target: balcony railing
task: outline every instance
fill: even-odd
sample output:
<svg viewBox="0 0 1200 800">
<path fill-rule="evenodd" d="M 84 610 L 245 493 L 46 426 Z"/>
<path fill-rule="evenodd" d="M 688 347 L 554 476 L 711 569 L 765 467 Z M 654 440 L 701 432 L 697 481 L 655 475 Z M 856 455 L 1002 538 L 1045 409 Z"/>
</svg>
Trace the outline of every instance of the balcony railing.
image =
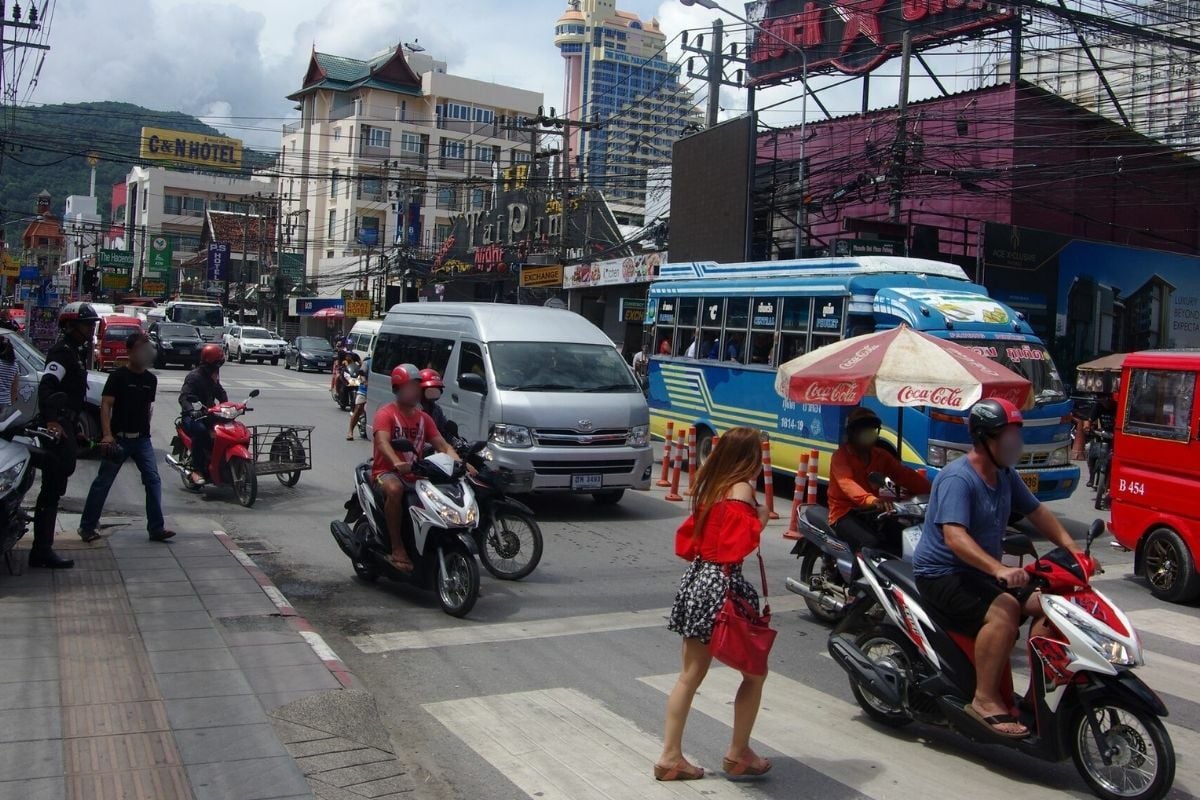
<svg viewBox="0 0 1200 800">
<path fill-rule="evenodd" d="M 439 167 L 444 170 L 458 172 L 466 172 L 466 160 L 457 158 L 446 158 L 444 157 L 439 160 Z"/>
<path fill-rule="evenodd" d="M 291 123 L 283 124 L 283 135 L 287 135 L 299 132 L 303 127 L 303 121 L 302 120 Z"/>
</svg>

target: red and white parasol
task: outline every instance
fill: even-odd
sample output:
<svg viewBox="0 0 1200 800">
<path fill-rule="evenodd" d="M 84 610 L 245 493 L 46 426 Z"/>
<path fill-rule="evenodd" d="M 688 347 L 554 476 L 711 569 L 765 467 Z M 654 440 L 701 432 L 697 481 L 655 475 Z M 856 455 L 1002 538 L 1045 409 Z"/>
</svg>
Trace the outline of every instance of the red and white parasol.
<svg viewBox="0 0 1200 800">
<path fill-rule="evenodd" d="M 925 406 L 942 409 L 964 411 L 982 398 L 1004 398 L 1023 408 L 1031 404 L 1031 382 L 1024 377 L 964 346 L 923 333 L 903 325 L 894 329 L 856 337 L 825 346 L 783 364 L 777 372 L 776 390 L 782 397 L 796 402 L 829 405 L 857 405 L 864 397 L 875 396 L 884 406 L 899 407 Z"/>
</svg>

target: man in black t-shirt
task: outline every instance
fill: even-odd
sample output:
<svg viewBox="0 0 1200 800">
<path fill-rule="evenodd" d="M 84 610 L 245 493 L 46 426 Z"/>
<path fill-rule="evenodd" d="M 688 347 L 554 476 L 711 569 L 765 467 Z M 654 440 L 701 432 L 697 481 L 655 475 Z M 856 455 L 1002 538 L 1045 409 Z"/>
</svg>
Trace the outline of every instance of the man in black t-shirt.
<svg viewBox="0 0 1200 800">
<path fill-rule="evenodd" d="M 87 543 L 100 537 L 97 531 L 102 510 L 110 489 L 126 458 L 132 458 L 141 475 L 145 491 L 149 538 L 154 541 L 164 541 L 174 536 L 174 532 L 165 528 L 161 503 L 161 484 L 150 435 L 151 414 L 157 387 L 157 378 L 147 369 L 155 361 L 155 348 L 144 333 L 134 333 L 126 339 L 130 366 L 119 368 L 110 375 L 103 390 L 101 411 L 102 443 L 105 452 L 98 474 L 89 490 L 78 535 Z"/>
</svg>

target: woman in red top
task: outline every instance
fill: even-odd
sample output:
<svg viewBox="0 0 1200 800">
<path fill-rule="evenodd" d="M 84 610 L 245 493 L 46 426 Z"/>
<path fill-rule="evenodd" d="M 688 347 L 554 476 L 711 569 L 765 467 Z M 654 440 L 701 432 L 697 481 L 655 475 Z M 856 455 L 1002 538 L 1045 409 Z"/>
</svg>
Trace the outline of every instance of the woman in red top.
<svg viewBox="0 0 1200 800">
<path fill-rule="evenodd" d="M 653 770 L 657 781 L 702 779 L 704 770 L 687 762 L 682 753 L 682 736 L 692 701 L 709 668 L 712 658 L 708 645 L 718 613 L 729 589 L 758 608 L 758 593 L 742 576 L 742 560 L 759 546 L 759 538 L 767 520 L 767 509 L 756 502 L 755 483 L 761 472 L 761 438 L 758 430 L 742 427 L 728 431 L 697 473 L 691 514 L 676 534 L 676 554 L 692 563 L 682 578 L 667 628 L 683 636 L 682 671 L 667 703 L 664 749 Z M 770 762 L 754 754 L 748 743 L 759 706 L 765 675 L 744 675 L 734 702 L 734 723 L 732 740 L 722 765 L 729 775 L 762 775 L 770 769 Z"/>
</svg>

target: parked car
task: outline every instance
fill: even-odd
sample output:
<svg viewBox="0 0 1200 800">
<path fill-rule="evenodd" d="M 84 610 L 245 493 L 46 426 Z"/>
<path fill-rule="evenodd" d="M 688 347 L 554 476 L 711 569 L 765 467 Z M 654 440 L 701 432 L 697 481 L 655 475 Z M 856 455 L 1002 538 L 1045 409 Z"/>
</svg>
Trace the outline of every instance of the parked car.
<svg viewBox="0 0 1200 800">
<path fill-rule="evenodd" d="M 37 414 L 37 387 L 45 370 L 45 356 L 22 336 L 8 330 L 0 329 L 0 335 L 9 336 L 13 345 L 19 380 L 17 408 L 22 414 L 20 421 L 25 423 Z M 98 440 L 101 435 L 99 412 L 102 392 L 107 377 L 90 371 L 87 376 L 87 387 L 85 407 L 77 422 L 77 430 L 80 436 L 90 441 Z"/>
<path fill-rule="evenodd" d="M 328 341 L 320 337 L 300 336 L 289 343 L 285 356 L 284 363 L 285 368 L 289 369 L 294 366 L 299 371 L 310 369 L 327 372 L 331 369 L 336 353 Z"/>
<path fill-rule="evenodd" d="M 8 323 L 5 327 L 21 332 L 26 331 L 27 317 L 26 312 L 24 308 L 13 307 L 4 311 L 4 321 Z"/>
<path fill-rule="evenodd" d="M 199 332 L 195 327 L 181 323 L 157 322 L 151 325 L 148 334 L 157 349 L 156 368 L 164 368 L 171 364 L 178 364 L 190 368 L 198 365 L 200 350 L 204 343 Z"/>
<path fill-rule="evenodd" d="M 142 332 L 141 322 L 135 317 L 116 315 L 111 315 L 102 318 L 96 334 L 93 363 L 95 369 L 103 371 L 128 364 L 126 341 L 130 335 Z"/>
<path fill-rule="evenodd" d="M 255 360 L 260 364 L 269 359 L 274 366 L 285 355 L 286 343 L 264 328 L 247 326 L 233 326 L 227 335 L 226 350 L 228 359 L 235 359 L 240 363 L 244 363 L 248 360 Z"/>
</svg>

